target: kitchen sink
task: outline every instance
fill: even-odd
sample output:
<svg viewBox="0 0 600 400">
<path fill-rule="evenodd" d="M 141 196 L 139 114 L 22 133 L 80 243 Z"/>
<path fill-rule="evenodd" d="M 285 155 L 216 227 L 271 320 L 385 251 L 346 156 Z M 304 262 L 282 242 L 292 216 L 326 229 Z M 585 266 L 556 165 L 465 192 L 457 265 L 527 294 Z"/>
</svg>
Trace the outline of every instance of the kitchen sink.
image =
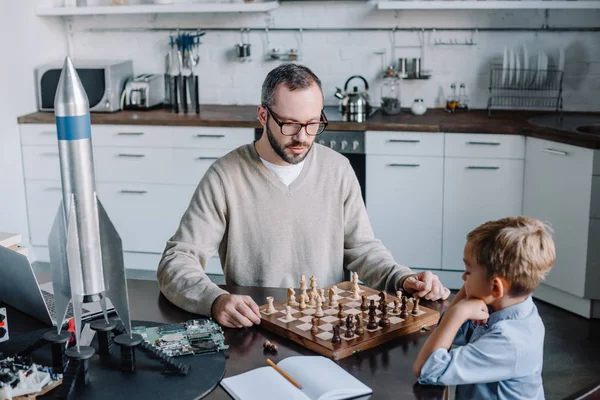
<svg viewBox="0 0 600 400">
<path fill-rule="evenodd" d="M 578 126 L 575 130 L 582 133 L 595 134 L 600 134 L 600 124 L 592 124 L 590 125 L 586 125 Z"/>
</svg>

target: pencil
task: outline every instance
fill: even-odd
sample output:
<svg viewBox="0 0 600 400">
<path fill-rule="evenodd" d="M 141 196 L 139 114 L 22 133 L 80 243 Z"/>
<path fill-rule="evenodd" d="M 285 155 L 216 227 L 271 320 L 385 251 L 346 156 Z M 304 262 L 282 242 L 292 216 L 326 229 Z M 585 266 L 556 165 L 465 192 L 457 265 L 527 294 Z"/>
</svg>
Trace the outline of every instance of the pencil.
<svg viewBox="0 0 600 400">
<path fill-rule="evenodd" d="M 282 370 L 274 363 L 269 359 L 267 357 L 266 362 L 271 366 L 285 378 L 291 383 L 299 389 L 303 389 L 302 388 L 298 383 Z"/>
</svg>

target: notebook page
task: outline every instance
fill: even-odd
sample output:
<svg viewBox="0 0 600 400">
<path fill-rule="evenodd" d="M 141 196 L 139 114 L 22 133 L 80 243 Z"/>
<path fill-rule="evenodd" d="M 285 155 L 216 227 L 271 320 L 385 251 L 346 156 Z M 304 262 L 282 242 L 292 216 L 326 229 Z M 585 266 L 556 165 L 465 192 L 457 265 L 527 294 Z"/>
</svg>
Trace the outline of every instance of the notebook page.
<svg viewBox="0 0 600 400">
<path fill-rule="evenodd" d="M 302 391 L 313 400 L 330 400 L 343 399 L 370 394 L 372 390 L 331 360 L 321 356 L 298 356 L 294 357 L 289 357 L 279 362 L 278 366 L 299 383 L 302 387 Z"/>
<path fill-rule="evenodd" d="M 300 390 L 293 385 L 273 368 L 269 366 L 259 368 L 234 376 L 223 379 L 220 383 L 223 388 L 236 400 L 263 400 L 267 398 L 293 400 L 309 400 L 307 396 Z"/>
</svg>

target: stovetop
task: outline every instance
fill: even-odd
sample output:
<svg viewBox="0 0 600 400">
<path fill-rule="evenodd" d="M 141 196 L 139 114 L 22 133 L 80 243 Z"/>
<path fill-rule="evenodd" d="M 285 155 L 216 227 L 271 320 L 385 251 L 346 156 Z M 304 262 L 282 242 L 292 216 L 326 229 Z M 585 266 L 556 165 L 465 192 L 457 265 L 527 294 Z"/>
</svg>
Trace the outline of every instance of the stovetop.
<svg viewBox="0 0 600 400">
<path fill-rule="evenodd" d="M 323 110 L 329 122 L 364 122 L 374 115 L 378 110 L 378 108 L 373 108 L 368 115 L 350 115 L 342 114 L 339 110 L 339 106 L 324 106 Z"/>
</svg>

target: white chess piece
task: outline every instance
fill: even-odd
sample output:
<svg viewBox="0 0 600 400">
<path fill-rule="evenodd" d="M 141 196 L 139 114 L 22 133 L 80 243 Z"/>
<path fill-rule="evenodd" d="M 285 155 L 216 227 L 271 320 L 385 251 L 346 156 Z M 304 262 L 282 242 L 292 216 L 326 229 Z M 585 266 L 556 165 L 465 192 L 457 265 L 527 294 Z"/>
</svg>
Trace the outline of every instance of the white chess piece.
<svg viewBox="0 0 600 400">
<path fill-rule="evenodd" d="M 324 313 L 322 307 L 322 301 L 320 296 L 318 296 L 317 299 L 316 311 L 314 315 L 317 317 L 323 317 L 324 315 Z"/>
<path fill-rule="evenodd" d="M 269 314 L 277 312 L 273 304 L 274 298 L 275 297 L 270 296 L 266 298 L 268 306 L 267 304 L 267 306 L 266 313 Z"/>
<path fill-rule="evenodd" d="M 326 298 L 324 293 L 324 289 L 322 287 L 320 290 L 320 295 L 322 304 L 325 304 L 326 302 Z"/>
<path fill-rule="evenodd" d="M 330 288 L 329 295 L 329 306 L 333 308 L 337 307 L 338 305 L 337 301 L 335 297 L 336 296 L 335 292 L 333 288 Z"/>
<path fill-rule="evenodd" d="M 353 272 L 352 281 L 353 283 L 358 284 L 358 274 L 357 272 Z"/>
<path fill-rule="evenodd" d="M 291 307 L 288 305 L 286 305 L 286 315 L 285 319 L 288 320 L 289 320 L 293 319 L 292 314 Z"/>
<path fill-rule="evenodd" d="M 309 292 L 309 301 L 308 306 L 310 307 L 314 307 L 316 306 L 316 302 L 315 297 L 319 297 L 317 293 L 317 296 L 314 295 L 314 292 L 310 291 L 312 292 Z"/>
<path fill-rule="evenodd" d="M 305 275 L 302 275 L 300 281 L 300 289 L 302 290 L 306 290 L 307 288 L 306 284 L 306 280 Z"/>
<path fill-rule="evenodd" d="M 359 293 L 359 289 L 358 285 L 353 285 L 352 288 L 352 299 L 356 300 L 360 300 L 361 298 Z"/>
<path fill-rule="evenodd" d="M 300 294 L 300 298 L 299 309 L 302 310 L 303 310 L 307 308 L 306 303 L 306 295 L 303 293 Z"/>
<path fill-rule="evenodd" d="M 288 305 L 290 305 L 292 307 L 298 306 L 298 304 L 295 297 L 295 290 L 292 288 L 288 288 Z"/>
</svg>

